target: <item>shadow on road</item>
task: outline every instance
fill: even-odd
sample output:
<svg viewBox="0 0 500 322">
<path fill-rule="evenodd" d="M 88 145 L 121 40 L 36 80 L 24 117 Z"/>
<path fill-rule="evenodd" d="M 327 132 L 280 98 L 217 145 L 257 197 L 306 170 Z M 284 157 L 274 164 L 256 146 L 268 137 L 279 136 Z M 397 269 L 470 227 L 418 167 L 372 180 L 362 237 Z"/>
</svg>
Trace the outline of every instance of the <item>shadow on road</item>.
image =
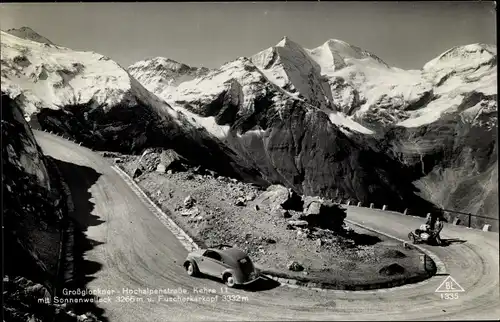
<svg viewBox="0 0 500 322">
<path fill-rule="evenodd" d="M 91 168 L 55 159 L 56 164 L 69 187 L 71 193 L 74 206 L 74 211 L 69 214 L 69 220 L 73 222 L 74 226 L 74 243 L 72 251 L 73 261 L 72 279 L 66 282 L 64 287 L 68 289 L 81 292 L 79 294 L 63 295 L 61 297 L 80 301 L 78 303 L 71 306 L 75 313 L 79 315 L 89 312 L 93 314 L 101 321 L 105 322 L 109 321 L 104 316 L 104 310 L 97 305 L 98 297 L 93 295 L 81 295 L 82 292 L 88 291 L 87 287 L 88 283 L 94 279 L 93 275 L 102 269 L 102 265 L 97 262 L 85 259 L 86 253 L 96 247 L 104 243 L 88 238 L 86 232 L 90 226 L 97 226 L 104 222 L 97 215 L 93 214 L 95 206 L 91 199 L 90 189 L 99 178 L 101 174 Z"/>
<path fill-rule="evenodd" d="M 260 278 L 253 282 L 247 285 L 239 285 L 235 286 L 235 289 L 252 292 L 256 292 L 261 291 L 270 290 L 281 285 L 276 281 L 262 275 Z M 223 288 L 224 284 L 221 279 L 211 276 L 202 274 L 198 277 L 219 283 Z"/>
<path fill-rule="evenodd" d="M 257 280 L 255 282 L 248 285 L 243 288 L 243 290 L 247 291 L 252 292 L 264 291 L 273 289 L 281 285 L 280 284 L 280 283 L 274 280 L 267 277 L 262 276 Z"/>
<path fill-rule="evenodd" d="M 382 241 L 378 236 L 360 233 L 354 232 L 353 232 L 348 235 L 348 238 L 354 241 L 356 245 L 360 245 L 367 246 L 376 244 Z"/>
<path fill-rule="evenodd" d="M 461 244 L 467 242 L 467 240 L 455 239 L 441 239 L 442 241 L 441 247 L 446 247 L 452 244 Z"/>
</svg>

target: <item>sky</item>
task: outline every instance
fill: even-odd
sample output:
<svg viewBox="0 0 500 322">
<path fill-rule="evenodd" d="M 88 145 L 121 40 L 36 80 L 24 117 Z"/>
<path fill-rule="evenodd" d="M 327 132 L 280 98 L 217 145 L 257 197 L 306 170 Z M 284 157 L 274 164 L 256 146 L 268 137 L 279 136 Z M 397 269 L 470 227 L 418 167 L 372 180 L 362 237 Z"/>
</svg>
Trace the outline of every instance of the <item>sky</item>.
<svg viewBox="0 0 500 322">
<path fill-rule="evenodd" d="M 192 66 L 218 67 L 227 62 L 242 56 L 249 56 L 277 44 L 285 35 L 305 48 L 315 48 L 330 39 L 339 39 L 373 53 L 390 65 L 406 69 L 419 69 L 428 61 L 452 47 L 478 42 L 496 44 L 496 11 L 492 2 L 395 2 L 283 2 L 199 3 L 194 2 L 108 3 L 68 3 L 0 4 L 0 30 L 27 26 L 57 44 L 77 50 L 93 51 L 110 57 L 125 67 L 137 61 L 160 56 L 167 57 Z"/>
</svg>

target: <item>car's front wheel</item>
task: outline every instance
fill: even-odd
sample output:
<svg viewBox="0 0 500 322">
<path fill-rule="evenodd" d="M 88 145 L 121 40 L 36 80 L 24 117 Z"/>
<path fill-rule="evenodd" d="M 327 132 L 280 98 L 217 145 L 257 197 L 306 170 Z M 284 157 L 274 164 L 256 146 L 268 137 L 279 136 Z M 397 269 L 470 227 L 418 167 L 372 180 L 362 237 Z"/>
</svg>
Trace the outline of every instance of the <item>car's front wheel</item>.
<svg viewBox="0 0 500 322">
<path fill-rule="evenodd" d="M 233 287 L 235 286 L 235 281 L 233 275 L 229 274 L 226 274 L 224 277 L 224 282 L 227 286 L 232 288 Z"/>
<path fill-rule="evenodd" d="M 188 262 L 185 266 L 187 273 L 190 276 L 196 276 L 198 273 L 198 271 L 196 267 L 192 262 Z"/>
</svg>

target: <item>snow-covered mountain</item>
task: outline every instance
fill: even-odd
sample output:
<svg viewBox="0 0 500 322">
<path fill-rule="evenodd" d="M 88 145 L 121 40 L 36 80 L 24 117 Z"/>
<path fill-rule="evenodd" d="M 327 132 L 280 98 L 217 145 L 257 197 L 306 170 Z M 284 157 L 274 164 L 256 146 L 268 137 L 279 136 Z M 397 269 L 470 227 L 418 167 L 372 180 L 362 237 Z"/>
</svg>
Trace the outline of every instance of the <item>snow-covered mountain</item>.
<svg viewBox="0 0 500 322">
<path fill-rule="evenodd" d="M 33 117 L 42 127 L 66 133 L 95 148 L 138 152 L 149 146 L 173 148 L 189 159 L 221 169 L 228 168 L 255 180 L 282 183 L 303 194 L 333 197 L 339 194 L 359 201 L 389 204 L 394 208 L 419 206 L 428 209 L 432 204 L 447 207 L 461 200 L 464 208 L 478 213 L 491 211 L 491 192 L 476 183 L 494 181 L 497 172 L 491 170 L 496 163 L 496 48 L 479 44 L 455 48 L 426 64 L 422 70 L 407 71 L 391 67 L 373 54 L 338 40 L 330 40 L 317 48 L 307 50 L 285 37 L 275 46 L 247 58 L 241 57 L 214 70 L 197 69 L 166 59 L 158 58 L 137 63 L 126 70 L 108 58 L 89 52 L 76 52 L 69 49 L 25 40 L 2 33 L 2 86 L 23 108 L 27 117 Z M 470 178 L 475 176 L 479 179 L 473 185 Z M 462 193 L 470 187 L 473 194 Z M 446 186 L 446 194 L 439 193 Z"/>
<path fill-rule="evenodd" d="M 69 136 L 88 146 L 98 149 L 137 153 L 150 146 L 176 146 L 179 153 L 196 162 L 203 161 L 204 165 L 232 175 L 243 175 L 246 170 L 238 166 L 238 162 L 229 155 L 219 143 L 212 139 L 209 133 L 201 127 L 193 125 L 183 113 L 175 110 L 168 104 L 146 89 L 122 67 L 108 57 L 92 52 L 81 52 L 62 47 L 19 38 L 3 31 L 1 37 L 1 89 L 22 108 L 25 117 L 34 128 L 39 127 Z M 205 157 L 210 154 L 212 158 Z"/>
<path fill-rule="evenodd" d="M 82 105 L 92 102 L 95 107 L 103 105 L 107 109 L 122 103 L 132 105 L 137 103 L 133 92 L 142 85 L 137 84 L 135 89 L 129 76 L 118 64 L 106 57 L 92 52 L 78 52 L 67 48 L 45 44 L 18 38 L 8 33 L 1 32 L 1 57 L 2 61 L 1 70 L 2 76 L 1 81 L 2 89 L 22 102 L 23 109 L 28 119 L 42 108 L 59 109 L 66 105 Z"/>
<path fill-rule="evenodd" d="M 260 69 L 269 80 L 283 89 L 288 92 L 291 96 L 303 99 L 309 103 L 322 109 L 332 109 L 332 101 L 331 92 L 325 79 L 322 78 L 320 66 L 309 56 L 308 52 L 299 45 L 285 36 L 277 45 L 267 49 L 251 57 L 252 62 Z"/>
<path fill-rule="evenodd" d="M 241 150 L 262 144 L 269 150 L 269 137 L 273 131 L 265 126 L 276 127 L 276 123 L 270 125 L 267 117 L 276 111 L 283 116 L 291 106 L 298 106 L 318 116 L 322 115 L 357 144 L 363 145 L 367 135 L 380 139 L 372 148 L 397 160 L 409 171 L 408 180 L 421 189 L 419 195 L 439 206 L 451 208 L 458 204 L 474 213 L 493 213 L 498 206 L 490 202 L 490 190 L 484 190 L 480 182 L 497 179 L 497 172 L 491 171 L 496 165 L 497 87 L 496 46 L 481 44 L 466 45 L 453 48 L 433 59 L 419 70 L 404 70 L 390 66 L 374 54 L 339 40 L 331 39 L 316 48 L 305 49 L 285 36 L 278 44 L 247 58 L 238 58 L 205 75 L 170 88 L 166 92 L 154 91 L 176 109 L 185 111 L 216 136 L 228 140 L 236 130 L 240 139 L 246 142 Z M 303 174 L 303 164 L 291 160 L 288 165 L 281 166 L 288 180 L 295 181 L 292 168 Z M 310 179 L 306 179 L 320 186 L 335 179 Z M 280 168 L 275 163 L 271 166 L 262 164 L 262 158 L 258 157 L 259 168 Z M 364 194 L 358 185 L 349 195 L 358 197 Z M 281 142 L 281 146 L 293 150 L 296 141 L 287 143 Z M 246 157 L 250 160 L 261 153 L 252 150 Z M 363 161 L 356 160 L 356 167 L 362 167 Z M 315 189 L 301 185 L 305 192 Z M 285 142 L 288 135 L 280 131 Z M 475 191 L 467 195 L 463 189 Z M 233 149 L 238 149 L 238 145 L 233 142 Z M 338 144 L 338 138 L 330 144 Z M 346 165 L 335 164 L 332 168 Z"/>
<path fill-rule="evenodd" d="M 496 46 L 476 44 L 459 47 L 450 50 L 429 62 L 420 70 L 404 70 L 390 66 L 377 56 L 340 40 L 331 39 L 315 49 L 305 49 L 285 36 L 278 44 L 254 55 L 249 58 L 263 75 L 265 79 L 281 88 L 288 96 L 308 103 L 324 111 L 334 123 L 367 134 L 376 132 L 380 128 L 391 124 L 412 127 L 434 122 L 443 114 L 460 112 L 466 120 L 475 120 L 477 111 L 491 111 L 495 109 L 496 81 Z M 210 75 L 195 75 L 201 79 L 197 81 L 177 82 L 175 86 L 163 86 L 156 79 L 160 77 L 164 70 L 156 65 L 148 69 L 137 70 L 131 66 L 134 76 L 156 94 L 169 102 L 177 100 L 188 92 L 196 93 L 198 84 L 205 84 L 204 88 L 210 90 L 220 88 L 234 76 L 245 73 L 242 65 L 239 71 L 232 68 L 231 74 L 223 74 L 227 64 Z M 486 98 L 476 104 L 468 106 L 470 93 L 476 93 Z M 495 126 L 493 119 L 491 126 Z"/>
<path fill-rule="evenodd" d="M 174 92 L 177 86 L 181 83 L 206 75 L 210 70 L 204 67 L 198 68 L 189 66 L 167 58 L 157 57 L 156 58 L 140 61 L 128 67 L 128 72 L 150 91 L 161 97 L 168 97 L 170 93 Z"/>
</svg>

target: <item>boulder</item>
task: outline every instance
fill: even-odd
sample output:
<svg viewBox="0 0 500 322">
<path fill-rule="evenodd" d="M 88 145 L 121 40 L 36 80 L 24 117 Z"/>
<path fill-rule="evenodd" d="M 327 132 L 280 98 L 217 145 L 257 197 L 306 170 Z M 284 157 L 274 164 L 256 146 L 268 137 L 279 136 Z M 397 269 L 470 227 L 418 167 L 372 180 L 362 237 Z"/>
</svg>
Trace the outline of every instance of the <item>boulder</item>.
<svg viewBox="0 0 500 322">
<path fill-rule="evenodd" d="M 303 271 L 304 269 L 304 268 L 299 262 L 295 261 L 291 261 L 287 266 L 289 271 Z"/>
<path fill-rule="evenodd" d="M 238 198 L 235 202 L 234 204 L 237 206 L 243 206 L 247 205 L 245 203 L 245 199 L 243 198 Z"/>
<path fill-rule="evenodd" d="M 325 200 L 317 196 L 304 196 L 302 197 L 303 205 L 303 210 L 304 214 L 311 215 L 315 215 L 320 214 L 322 205 L 324 201 Z"/>
<path fill-rule="evenodd" d="M 334 203 L 330 200 L 326 200 L 318 197 L 310 197 L 308 196 L 303 198 L 303 202 L 304 209 L 300 219 L 307 221 L 310 226 L 338 231 L 343 230 L 344 224 L 344 220 L 347 216 L 346 209 L 337 204 Z"/>
<path fill-rule="evenodd" d="M 396 263 L 394 263 L 383 267 L 379 270 L 379 274 L 383 275 L 388 276 L 403 274 L 406 272 L 405 268 L 400 265 Z"/>
<path fill-rule="evenodd" d="M 292 189 L 279 185 L 270 185 L 257 199 L 260 204 L 265 205 L 271 208 L 271 209 L 279 206 L 285 209 L 291 209 L 295 210 L 301 208 L 302 204 L 300 198 Z"/>
<path fill-rule="evenodd" d="M 156 171 L 160 173 L 164 173 L 166 172 L 166 168 L 165 165 L 164 165 L 160 163 L 160 165 L 159 163 L 156 169 Z"/>
<path fill-rule="evenodd" d="M 134 179 L 140 176 L 143 172 L 138 166 L 134 171 L 133 174 L 133 176 L 132 176 Z"/>
<path fill-rule="evenodd" d="M 266 238 L 265 241 L 269 244 L 275 244 L 276 242 L 276 240 L 271 238 Z"/>
<path fill-rule="evenodd" d="M 192 222 L 199 222 L 204 220 L 205 218 L 201 215 L 196 215 L 187 221 Z"/>
<path fill-rule="evenodd" d="M 308 226 L 308 222 L 305 220 L 289 220 L 287 223 L 292 226 L 297 227 L 306 227 Z"/>
<path fill-rule="evenodd" d="M 137 168 L 141 169 L 145 172 L 151 172 L 155 171 L 157 166 L 160 162 L 160 157 L 161 149 L 157 148 L 148 148 L 143 151 L 143 152 L 140 158 L 137 163 Z"/>
<path fill-rule="evenodd" d="M 160 155 L 160 164 L 164 166 L 166 171 L 167 170 L 178 171 L 183 171 L 185 170 L 188 163 L 187 159 L 186 159 L 180 155 L 175 151 L 171 149 L 167 149 L 169 150 L 163 150 Z"/>
<path fill-rule="evenodd" d="M 291 216 L 289 212 L 281 207 L 282 206 L 275 206 L 275 207 L 271 209 L 271 214 L 278 217 L 283 218 L 290 218 Z"/>
<path fill-rule="evenodd" d="M 106 151 L 102 153 L 102 156 L 106 158 L 108 158 L 117 157 L 118 155 L 119 154 L 112 152 Z"/>
<path fill-rule="evenodd" d="M 248 201 L 253 201 L 256 197 L 255 193 L 251 192 L 249 193 L 245 196 L 245 200 Z"/>
<path fill-rule="evenodd" d="M 33 284 L 25 288 L 26 295 L 27 294 L 33 298 L 44 298 L 46 302 L 48 300 L 50 303 L 51 297 L 50 292 L 48 291 L 46 287 L 40 284 Z"/>
<path fill-rule="evenodd" d="M 194 197 L 193 199 L 190 195 L 188 196 L 184 199 L 184 207 L 188 209 L 190 208 L 194 205 L 195 201 Z"/>
<path fill-rule="evenodd" d="M 194 217 L 199 215 L 200 214 L 200 210 L 196 207 L 193 208 L 187 209 L 186 209 L 180 212 L 181 215 L 183 216 L 187 216 Z"/>
</svg>

